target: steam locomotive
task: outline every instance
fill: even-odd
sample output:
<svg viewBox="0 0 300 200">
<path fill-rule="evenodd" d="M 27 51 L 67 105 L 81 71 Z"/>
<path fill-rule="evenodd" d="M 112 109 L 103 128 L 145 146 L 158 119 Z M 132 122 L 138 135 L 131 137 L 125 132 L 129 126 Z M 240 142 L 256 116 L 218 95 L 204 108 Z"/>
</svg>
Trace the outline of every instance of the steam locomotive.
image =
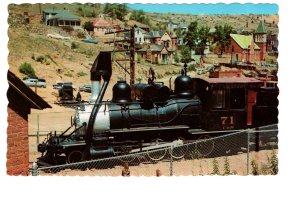
<svg viewBox="0 0 300 200">
<path fill-rule="evenodd" d="M 155 82 L 153 77 L 149 78 L 148 84 L 142 83 L 135 84 L 131 87 L 124 81 L 118 81 L 113 88 L 113 96 L 111 101 L 103 101 L 103 97 L 107 88 L 112 72 L 111 53 L 101 51 L 97 57 L 91 69 L 91 75 L 92 95 L 89 103 L 81 103 L 76 107 L 75 114 L 70 127 L 61 134 L 50 133 L 46 141 L 38 145 L 38 151 L 42 153 L 38 163 L 54 165 L 61 163 L 69 163 L 98 158 L 120 155 L 157 148 L 175 142 L 182 143 L 215 136 L 251 127 L 256 127 L 271 124 L 277 124 L 278 88 L 263 87 L 265 82 L 252 78 L 192 78 L 187 75 L 186 65 L 174 82 L 174 92 L 162 83 Z M 130 98 L 133 92 L 137 100 Z M 100 87 L 100 80 L 103 79 L 102 87 Z M 151 157 L 155 160 L 159 158 Z M 73 128 L 75 129 L 67 134 Z"/>
</svg>

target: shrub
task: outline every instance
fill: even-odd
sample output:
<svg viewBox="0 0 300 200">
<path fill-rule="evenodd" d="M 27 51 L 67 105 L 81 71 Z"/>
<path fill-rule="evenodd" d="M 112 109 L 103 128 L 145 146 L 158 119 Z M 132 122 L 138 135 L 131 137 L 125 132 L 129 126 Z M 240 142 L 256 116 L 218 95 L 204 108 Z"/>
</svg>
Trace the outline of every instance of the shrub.
<svg viewBox="0 0 300 200">
<path fill-rule="evenodd" d="M 82 71 L 81 71 L 77 73 L 77 77 L 84 76 L 88 74 Z"/>
<path fill-rule="evenodd" d="M 218 162 L 214 157 L 213 162 L 213 173 L 211 174 L 216 175 L 220 175 L 219 166 Z"/>
<path fill-rule="evenodd" d="M 69 72 L 68 72 L 64 74 L 65 76 L 69 77 L 73 77 L 73 75 Z"/>
<path fill-rule="evenodd" d="M 33 67 L 32 67 L 30 63 L 25 63 L 27 62 L 23 63 L 19 66 L 19 71 L 24 74 L 28 76 L 35 76 L 35 71 Z"/>
<path fill-rule="evenodd" d="M 190 47 L 184 46 L 181 48 L 181 62 L 185 63 L 189 63 L 191 60 L 191 52 L 189 48 Z"/>
<path fill-rule="evenodd" d="M 178 54 L 178 52 L 176 50 L 174 56 L 174 61 L 177 63 L 181 62 L 180 61 Z"/>
<path fill-rule="evenodd" d="M 251 162 L 252 170 L 252 174 L 255 175 L 259 175 L 259 172 L 258 167 L 255 161 L 253 159 Z"/>
<path fill-rule="evenodd" d="M 79 47 L 79 43 L 75 42 L 72 42 L 71 45 L 71 49 L 77 49 Z"/>
<path fill-rule="evenodd" d="M 196 67 L 197 66 L 193 64 L 188 66 L 188 71 L 195 71 Z"/>
<path fill-rule="evenodd" d="M 224 175 L 230 175 L 230 167 L 228 159 L 228 157 L 225 157 L 224 164 Z"/>
</svg>

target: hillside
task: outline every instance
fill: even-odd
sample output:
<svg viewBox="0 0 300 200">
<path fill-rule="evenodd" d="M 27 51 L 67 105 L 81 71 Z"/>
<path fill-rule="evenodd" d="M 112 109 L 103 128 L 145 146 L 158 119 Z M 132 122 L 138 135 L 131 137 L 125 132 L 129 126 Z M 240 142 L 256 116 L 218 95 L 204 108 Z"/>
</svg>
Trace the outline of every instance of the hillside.
<svg viewBox="0 0 300 200">
<path fill-rule="evenodd" d="M 40 9 L 48 8 L 61 9 L 65 8 L 77 14 L 80 10 L 101 12 L 104 5 L 84 4 L 75 3 L 77 4 L 40 4 L 24 4 L 18 5 L 14 4 L 8 5 L 9 17 L 8 21 L 10 26 L 8 31 L 9 41 L 8 45 L 9 53 L 8 61 L 9 69 L 19 77 L 22 78 L 26 75 L 20 73 L 18 69 L 21 64 L 25 62 L 30 63 L 34 68 L 38 77 L 47 79 L 47 89 L 38 88 L 38 94 L 43 97 L 46 101 L 53 105 L 57 98 L 57 91 L 51 88 L 57 82 L 67 82 L 71 81 L 77 88 L 81 85 L 90 83 L 90 72 L 91 66 L 95 59 L 101 49 L 109 50 L 113 48 L 104 43 L 105 38 L 96 38 L 101 41 L 97 44 L 90 44 L 80 41 L 82 39 L 76 31 L 68 32 L 60 28 L 47 26 L 40 23 L 42 17 L 40 13 Z M 168 22 L 169 19 L 188 22 L 196 20 L 201 24 L 207 24 L 212 27 L 225 21 L 235 28 L 240 28 L 244 26 L 246 21 L 249 21 L 249 28 L 256 27 L 260 18 L 254 15 L 240 15 L 236 16 L 226 15 L 211 15 L 207 16 L 201 15 L 190 15 L 146 13 L 152 24 L 163 23 Z M 136 81 L 146 82 L 147 78 L 147 71 L 151 66 L 155 70 L 159 81 L 164 81 L 167 86 L 171 76 L 175 77 L 180 71 L 181 66 L 169 65 L 155 65 L 142 63 L 136 63 Z M 125 76 L 124 71 L 117 66 L 113 65 L 113 73 L 111 82 L 104 98 L 111 99 L 111 90 L 114 83 L 121 79 L 127 79 L 129 82 L 129 75 Z M 277 27 L 278 15 L 273 16 L 264 16 L 264 18 L 271 28 L 278 31 Z M 47 37 L 47 34 L 52 34 L 55 33 L 70 36 L 72 40 L 60 40 Z M 30 23 L 26 25 L 22 23 L 22 16 L 24 12 L 28 12 Z M 46 62 L 41 62 L 33 59 L 41 56 L 46 59 Z M 93 19 L 86 17 L 81 17 L 81 21 L 83 22 Z M 88 100 L 90 94 L 83 93 L 83 99 Z M 113 56 L 122 56 L 117 53 Z M 126 67 L 129 68 L 129 62 Z M 271 23 L 275 20 L 275 24 Z"/>
</svg>

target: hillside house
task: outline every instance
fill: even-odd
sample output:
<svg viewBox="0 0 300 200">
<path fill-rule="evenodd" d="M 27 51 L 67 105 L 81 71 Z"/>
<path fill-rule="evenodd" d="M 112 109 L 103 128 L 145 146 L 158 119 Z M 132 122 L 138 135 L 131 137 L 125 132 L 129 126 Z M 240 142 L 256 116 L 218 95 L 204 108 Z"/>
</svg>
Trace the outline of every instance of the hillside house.
<svg viewBox="0 0 300 200">
<path fill-rule="evenodd" d="M 278 35 L 276 34 L 271 34 L 273 33 L 267 35 L 267 51 L 270 52 L 278 52 L 278 43 L 279 45 L 278 39 Z"/>
<path fill-rule="evenodd" d="M 98 18 L 100 19 L 94 19 L 92 22 L 94 30 L 94 35 L 97 36 L 103 36 L 106 34 L 104 33 L 110 32 L 114 30 L 114 26 L 108 21 L 104 19 Z"/>
<path fill-rule="evenodd" d="M 150 35 L 146 38 L 149 38 L 149 42 L 152 44 L 159 45 L 165 45 L 167 48 L 175 50 L 177 49 L 177 37 L 175 33 L 174 33 L 171 35 L 164 31 L 160 30 L 161 31 L 152 31 L 147 34 Z"/>
<path fill-rule="evenodd" d="M 145 39 L 146 31 L 145 31 L 142 29 L 138 27 L 134 28 L 135 30 L 135 35 L 134 33 L 135 39 L 135 44 L 143 44 L 145 43 Z M 127 32 L 126 34 L 125 32 L 125 36 L 128 40 L 130 37 L 130 32 Z"/>
<path fill-rule="evenodd" d="M 174 32 L 175 30 L 179 28 L 182 32 L 186 32 L 188 29 L 188 24 L 187 24 L 183 22 L 176 22 L 172 20 L 169 20 L 168 24 L 167 25 L 168 31 L 170 32 Z"/>
<path fill-rule="evenodd" d="M 73 14 L 66 10 L 60 10 L 48 9 L 44 9 L 42 12 L 42 20 L 44 23 L 45 24 L 51 26 L 67 26 L 78 27 L 82 24 L 81 23 L 80 17 Z"/>
<path fill-rule="evenodd" d="M 148 44 L 147 46 L 141 49 L 136 51 L 139 56 L 146 61 L 147 61 L 154 64 L 168 64 L 173 62 L 173 57 L 174 51 L 172 48 L 168 48 L 165 46 L 164 45 Z"/>
<path fill-rule="evenodd" d="M 135 27 L 136 26 L 142 29 L 147 32 L 151 31 L 150 30 L 150 27 L 148 25 L 138 22 L 134 20 L 129 20 L 126 22 L 127 26 L 131 27 Z"/>
<path fill-rule="evenodd" d="M 29 150 L 28 127 L 28 115 L 31 111 L 31 109 L 39 109 L 39 110 L 52 107 L 22 82 L 19 78 L 15 76 L 12 72 L 8 71 L 7 77 L 9 86 L 7 93 L 8 102 L 8 109 L 7 107 L 8 116 L 7 123 L 8 121 L 7 132 L 7 162 L 6 160 L 7 174 L 10 175 L 28 175 L 29 171 Z"/>
</svg>

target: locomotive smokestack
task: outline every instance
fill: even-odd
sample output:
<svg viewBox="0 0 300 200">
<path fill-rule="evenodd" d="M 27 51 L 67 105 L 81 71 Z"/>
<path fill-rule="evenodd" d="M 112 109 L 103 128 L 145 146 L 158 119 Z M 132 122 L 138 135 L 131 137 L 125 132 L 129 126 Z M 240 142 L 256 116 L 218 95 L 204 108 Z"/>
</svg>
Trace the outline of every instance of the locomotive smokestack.
<svg viewBox="0 0 300 200">
<path fill-rule="evenodd" d="M 85 137 L 87 147 L 91 150 L 93 133 L 94 125 L 96 117 L 97 114 L 102 103 L 102 100 L 104 96 L 107 87 L 110 80 L 111 75 L 112 71 L 111 60 L 111 52 L 100 52 L 95 61 L 91 70 L 91 80 L 96 82 L 97 80 L 100 84 L 101 77 L 103 78 L 104 82 L 103 81 L 103 86 L 98 94 L 96 99 L 95 104 L 92 109 L 88 123 L 87 129 L 86 132 L 86 139 Z"/>
<path fill-rule="evenodd" d="M 95 102 L 100 92 L 101 87 L 100 80 L 91 80 L 91 93 L 90 102 L 93 103 Z"/>
</svg>

